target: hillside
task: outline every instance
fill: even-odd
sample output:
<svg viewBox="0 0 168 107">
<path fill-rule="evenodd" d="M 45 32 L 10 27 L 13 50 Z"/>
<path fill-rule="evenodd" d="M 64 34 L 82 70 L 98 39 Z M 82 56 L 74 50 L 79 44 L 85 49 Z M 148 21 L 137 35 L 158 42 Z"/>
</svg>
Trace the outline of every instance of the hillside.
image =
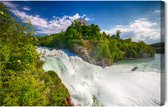
<svg viewBox="0 0 168 107">
<path fill-rule="evenodd" d="M 165 49 L 164 51 L 165 43 L 163 42 L 159 42 L 157 43 L 152 44 L 149 46 L 152 46 L 156 51 L 156 53 L 164 53 Z"/>
<path fill-rule="evenodd" d="M 111 65 L 115 62 L 126 59 L 127 58 L 137 58 L 154 57 L 155 51 L 152 47 L 146 44 L 142 41 L 138 42 L 134 42 L 130 39 L 132 38 L 126 39 L 121 39 L 120 37 L 120 33 L 122 33 L 118 30 L 115 35 L 109 35 L 104 32 L 101 33 L 99 26 L 94 24 L 88 25 L 86 21 L 83 19 L 78 19 L 80 20 L 76 20 L 65 30 L 67 31 L 56 34 L 49 35 L 42 37 L 38 37 L 40 46 L 55 48 L 60 49 L 65 48 L 75 53 L 81 57 L 86 61 L 93 64 L 99 65 L 104 67 L 107 66 Z"/>
<path fill-rule="evenodd" d="M 36 44 L 37 40 L 33 35 L 33 31 L 32 26 L 30 23 L 24 24 L 26 26 L 23 26 L 23 23 L 19 23 L 10 15 L 10 11 L 8 9 L 4 4 L 0 2 L 0 78 L 0 105 L 3 106 L 51 106 L 55 105 L 60 106 L 72 105 L 72 103 L 67 101 L 70 97 L 70 95 L 67 89 L 62 82 L 58 75 L 53 71 L 44 72 L 43 67 L 42 69 L 43 64 L 38 53 L 36 51 L 36 47 L 35 42 Z"/>
</svg>

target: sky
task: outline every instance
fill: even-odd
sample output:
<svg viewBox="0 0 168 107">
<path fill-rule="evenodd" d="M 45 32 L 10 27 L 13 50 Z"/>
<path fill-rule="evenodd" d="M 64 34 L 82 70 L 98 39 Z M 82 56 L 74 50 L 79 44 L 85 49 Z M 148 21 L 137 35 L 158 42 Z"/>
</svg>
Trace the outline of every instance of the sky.
<svg viewBox="0 0 168 107">
<path fill-rule="evenodd" d="M 142 40 L 149 44 L 159 42 L 161 37 L 160 21 L 161 19 L 161 1 L 129 1 L 125 2 L 121 1 L 91 1 L 73 1 L 69 2 L 61 1 L 18 1 L 13 2 L 7 1 L 3 2 L 10 10 L 15 17 L 15 18 L 26 23 L 28 18 L 31 22 L 35 29 L 35 35 L 47 35 L 60 32 L 66 30 L 69 25 L 76 19 L 85 18 L 89 24 L 93 23 L 99 25 L 101 31 L 111 35 L 116 33 L 116 29 L 121 31 L 121 38 L 125 39 L 128 38 L 132 38 L 133 41 L 138 41 Z"/>
</svg>

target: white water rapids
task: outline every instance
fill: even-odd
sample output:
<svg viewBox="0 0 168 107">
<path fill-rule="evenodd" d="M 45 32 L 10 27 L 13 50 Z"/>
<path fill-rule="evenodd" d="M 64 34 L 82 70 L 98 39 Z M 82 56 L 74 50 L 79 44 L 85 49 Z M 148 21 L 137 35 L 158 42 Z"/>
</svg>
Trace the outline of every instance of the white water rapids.
<svg viewBox="0 0 168 107">
<path fill-rule="evenodd" d="M 93 96 L 95 96 L 98 101 L 101 105 L 110 106 L 118 106 L 122 105 L 127 106 L 137 105 L 142 106 L 147 106 L 151 105 L 152 106 L 160 104 L 160 69 L 151 66 L 149 66 L 155 64 L 149 61 L 137 63 L 126 63 L 116 64 L 109 67 L 104 68 L 88 63 L 84 61 L 79 57 L 73 54 L 72 54 L 65 50 L 60 50 L 50 49 L 39 47 L 41 48 L 37 48 L 37 51 L 42 54 L 41 59 L 45 62 L 43 68 L 46 71 L 52 70 L 56 72 L 62 80 L 62 81 L 67 88 L 71 95 L 72 102 L 76 105 L 81 105 L 88 106 L 93 104 Z M 131 71 L 136 65 L 138 68 L 135 72 Z"/>
</svg>

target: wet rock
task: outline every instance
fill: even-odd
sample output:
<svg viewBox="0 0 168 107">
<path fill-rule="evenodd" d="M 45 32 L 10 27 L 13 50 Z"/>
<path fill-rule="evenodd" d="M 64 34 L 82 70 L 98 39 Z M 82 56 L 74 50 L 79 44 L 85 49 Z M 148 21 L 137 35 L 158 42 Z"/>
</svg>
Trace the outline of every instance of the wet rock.
<svg viewBox="0 0 168 107">
<path fill-rule="evenodd" d="M 88 62 L 91 62 L 91 59 L 89 54 L 90 52 L 90 50 L 85 47 L 76 45 L 74 45 L 73 50 L 73 51 L 79 55 L 81 58 L 82 56 L 82 59 Z"/>
<path fill-rule="evenodd" d="M 137 65 L 136 67 L 135 67 L 130 71 L 134 71 L 138 69 Z"/>
<path fill-rule="evenodd" d="M 74 106 L 74 105 L 71 100 L 72 99 L 68 97 L 68 98 L 65 99 L 64 102 L 66 106 Z"/>
</svg>

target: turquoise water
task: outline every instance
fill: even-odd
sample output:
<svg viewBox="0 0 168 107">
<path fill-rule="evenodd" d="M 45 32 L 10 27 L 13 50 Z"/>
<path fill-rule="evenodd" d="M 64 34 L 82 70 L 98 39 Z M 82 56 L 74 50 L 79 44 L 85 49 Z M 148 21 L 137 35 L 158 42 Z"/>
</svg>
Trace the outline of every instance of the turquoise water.
<svg viewBox="0 0 168 107">
<path fill-rule="evenodd" d="M 163 54 L 155 54 L 155 57 L 153 58 L 142 58 L 130 60 L 126 60 L 118 62 L 118 64 L 119 64 L 123 65 L 121 64 L 131 65 L 137 67 L 139 67 L 137 68 L 142 70 L 140 71 L 148 71 L 149 72 L 148 68 L 149 69 L 155 69 L 150 71 L 151 73 L 152 71 L 161 72 L 164 68 L 164 61 L 165 55 Z"/>
</svg>

